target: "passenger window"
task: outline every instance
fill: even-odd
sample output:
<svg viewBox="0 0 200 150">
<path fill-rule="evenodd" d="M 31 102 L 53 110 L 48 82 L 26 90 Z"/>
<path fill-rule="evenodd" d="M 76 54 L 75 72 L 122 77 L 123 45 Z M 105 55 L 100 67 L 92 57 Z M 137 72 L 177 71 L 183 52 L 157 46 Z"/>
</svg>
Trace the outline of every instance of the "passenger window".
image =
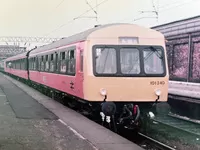
<svg viewBox="0 0 200 150">
<path fill-rule="evenodd" d="M 74 58 L 76 58 L 75 54 L 75 50 L 70 50 L 68 51 L 67 60 L 67 74 L 74 75 L 75 75 L 75 74 L 76 70 L 75 72 L 76 68 L 76 59 Z"/>
<path fill-rule="evenodd" d="M 56 72 L 59 72 L 59 66 L 58 53 L 56 53 L 55 63 L 56 67 L 55 65 L 56 69 Z"/>
<path fill-rule="evenodd" d="M 38 69 L 37 67 L 38 71 L 41 71 L 41 56 L 38 56 L 38 67 L 37 65 Z"/>
<path fill-rule="evenodd" d="M 66 73 L 66 65 L 65 52 L 61 52 L 60 58 L 61 58 L 60 71 L 62 73 Z"/>
<path fill-rule="evenodd" d="M 48 55 L 46 55 L 45 58 L 45 71 L 49 71 L 49 66 Z"/>
<path fill-rule="evenodd" d="M 25 59 L 21 59 L 21 70 L 24 70 L 23 65 L 23 60 Z"/>
<path fill-rule="evenodd" d="M 23 59 L 21 59 L 20 62 L 20 69 L 23 70 Z"/>
<path fill-rule="evenodd" d="M 80 51 L 80 71 L 83 72 L 83 51 Z"/>
<path fill-rule="evenodd" d="M 32 58 L 30 58 L 29 61 L 29 70 L 32 70 L 31 66 L 32 64 Z"/>
<path fill-rule="evenodd" d="M 53 72 L 54 72 L 54 65 L 53 54 L 51 54 L 50 57 L 50 71 Z"/>
<path fill-rule="evenodd" d="M 34 57 L 33 60 L 33 70 L 36 70 L 36 57 Z"/>
<path fill-rule="evenodd" d="M 45 68 L 44 63 L 44 56 L 42 56 L 41 61 L 41 71 L 44 71 L 44 66 Z"/>
</svg>

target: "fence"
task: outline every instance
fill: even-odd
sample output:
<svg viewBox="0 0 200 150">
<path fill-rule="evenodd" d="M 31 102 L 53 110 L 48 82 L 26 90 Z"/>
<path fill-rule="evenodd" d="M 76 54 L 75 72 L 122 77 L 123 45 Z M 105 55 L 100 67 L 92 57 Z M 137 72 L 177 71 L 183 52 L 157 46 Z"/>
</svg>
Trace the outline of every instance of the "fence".
<svg viewBox="0 0 200 150">
<path fill-rule="evenodd" d="M 200 84 L 200 32 L 195 32 L 186 35 L 182 35 L 177 37 L 173 37 L 167 38 L 166 48 L 167 50 L 168 63 L 170 76 L 170 80 L 182 81 L 193 82 L 199 82 Z"/>
</svg>

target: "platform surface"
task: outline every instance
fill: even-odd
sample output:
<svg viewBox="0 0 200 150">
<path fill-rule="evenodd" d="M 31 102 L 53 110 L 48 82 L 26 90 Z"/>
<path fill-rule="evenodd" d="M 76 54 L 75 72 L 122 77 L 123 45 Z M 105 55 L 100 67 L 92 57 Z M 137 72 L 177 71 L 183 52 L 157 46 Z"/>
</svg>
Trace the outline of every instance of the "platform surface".
<svg viewBox="0 0 200 150">
<path fill-rule="evenodd" d="M 84 150 L 82 149 L 89 150 L 94 150 L 95 148 L 86 141 L 77 136 L 77 135 L 66 126 L 61 123 L 56 115 L 55 115 L 19 88 L 5 78 L 0 74 L 0 150 L 76 150 Z"/>
<path fill-rule="evenodd" d="M 169 81 L 169 92 L 168 90 L 169 94 L 170 94 L 182 96 L 191 97 L 200 99 L 200 83 L 195 83 L 185 82 L 173 81 Z"/>
<path fill-rule="evenodd" d="M 2 89 L 0 95 L 0 127 L 2 132 L 0 132 L 0 148 L 16 150 L 20 149 L 29 150 L 72 150 L 98 150 L 142 150 L 142 148 L 124 138 L 101 126 L 90 120 L 78 113 L 68 108 L 46 96 L 26 85 L 14 79 L 0 73 L 0 84 Z"/>
</svg>

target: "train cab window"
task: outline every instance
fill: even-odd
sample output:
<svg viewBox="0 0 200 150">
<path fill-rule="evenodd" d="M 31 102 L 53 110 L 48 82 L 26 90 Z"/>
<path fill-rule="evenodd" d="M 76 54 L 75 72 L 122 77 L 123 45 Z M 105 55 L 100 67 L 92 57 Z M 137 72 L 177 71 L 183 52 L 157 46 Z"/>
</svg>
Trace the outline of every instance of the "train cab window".
<svg viewBox="0 0 200 150">
<path fill-rule="evenodd" d="M 140 63 L 139 54 L 139 50 L 135 48 L 123 48 L 121 49 L 120 50 L 120 58 L 121 72 L 124 74 L 139 74 L 140 72 Z"/>
<path fill-rule="evenodd" d="M 66 65 L 65 52 L 61 52 L 60 58 L 61 58 L 60 71 L 62 73 L 66 73 Z"/>
<path fill-rule="evenodd" d="M 49 66 L 48 55 L 46 55 L 45 58 L 45 71 L 49 71 Z"/>
<path fill-rule="evenodd" d="M 95 51 L 96 55 L 95 59 L 96 63 L 95 62 L 96 66 L 95 66 L 96 68 L 96 73 L 101 74 L 116 74 L 117 72 L 117 67 L 116 54 L 116 50 L 113 48 L 97 48 Z"/>
<path fill-rule="evenodd" d="M 54 72 L 54 63 L 53 54 L 51 54 L 50 57 L 50 72 Z"/>
<path fill-rule="evenodd" d="M 67 74 L 71 75 L 75 75 L 76 71 L 76 57 L 75 50 L 69 50 L 67 54 Z"/>
<path fill-rule="evenodd" d="M 152 48 L 154 49 L 147 48 L 149 49 L 144 49 L 143 53 L 144 65 L 144 69 L 146 74 L 162 74 L 164 73 L 164 69 L 163 56 L 162 51 L 159 49 Z"/>
</svg>

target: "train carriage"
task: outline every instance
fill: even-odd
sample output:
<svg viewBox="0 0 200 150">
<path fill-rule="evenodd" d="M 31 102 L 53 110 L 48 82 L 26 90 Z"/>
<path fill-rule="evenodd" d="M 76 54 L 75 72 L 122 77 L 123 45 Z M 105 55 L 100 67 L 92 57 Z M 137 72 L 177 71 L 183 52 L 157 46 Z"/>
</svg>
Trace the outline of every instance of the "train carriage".
<svg viewBox="0 0 200 150">
<path fill-rule="evenodd" d="M 135 117 L 131 117 L 135 114 L 135 106 L 137 106 L 137 110 L 142 107 L 151 106 L 156 102 L 166 102 L 168 93 L 168 77 L 169 79 L 164 36 L 160 32 L 147 28 L 131 24 L 109 24 L 96 27 L 75 35 L 65 38 L 42 47 L 37 48 L 27 53 L 27 76 L 21 76 L 17 73 L 6 71 L 39 84 L 41 84 L 53 89 L 74 97 L 75 99 L 83 101 L 90 104 L 91 108 L 95 104 L 102 104 L 102 111 L 101 115 L 114 115 L 117 111 L 118 115 L 117 119 L 123 120 L 123 109 L 128 111 L 125 115 L 129 116 L 129 120 L 135 121 Z M 9 58 L 6 63 L 8 63 L 15 58 Z"/>
<path fill-rule="evenodd" d="M 5 73 L 6 72 L 10 74 L 21 78 L 26 80 L 28 79 L 27 68 L 28 70 L 27 65 L 27 55 L 26 57 L 27 52 L 21 54 L 5 59 L 4 66 Z"/>
</svg>

